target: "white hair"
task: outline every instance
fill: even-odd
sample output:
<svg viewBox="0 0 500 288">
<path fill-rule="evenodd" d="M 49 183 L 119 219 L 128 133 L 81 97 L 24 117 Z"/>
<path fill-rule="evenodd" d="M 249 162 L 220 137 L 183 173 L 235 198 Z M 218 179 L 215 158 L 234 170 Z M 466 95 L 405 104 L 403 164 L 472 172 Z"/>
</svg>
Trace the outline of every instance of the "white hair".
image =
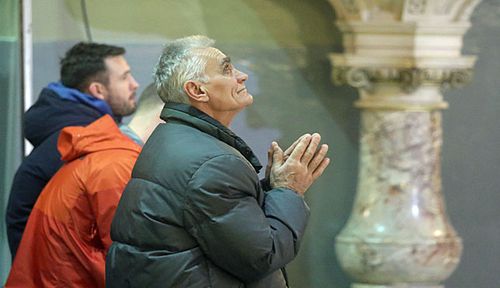
<svg viewBox="0 0 500 288">
<path fill-rule="evenodd" d="M 212 47 L 216 41 L 205 36 L 197 35 L 183 38 L 177 39 L 165 45 L 162 53 L 155 67 L 153 75 L 154 80 L 158 94 L 164 102 L 176 102 L 189 104 L 189 98 L 184 90 L 183 86 L 186 81 L 193 80 L 205 82 L 208 81 L 205 72 L 205 68 L 207 59 L 194 51 L 198 49 Z"/>
</svg>

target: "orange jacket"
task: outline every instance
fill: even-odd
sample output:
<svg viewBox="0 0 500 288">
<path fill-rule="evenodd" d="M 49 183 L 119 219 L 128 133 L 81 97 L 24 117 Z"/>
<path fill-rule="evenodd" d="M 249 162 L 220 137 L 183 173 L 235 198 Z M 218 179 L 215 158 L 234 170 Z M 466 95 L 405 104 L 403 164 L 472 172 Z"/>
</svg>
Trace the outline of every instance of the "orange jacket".
<svg viewBox="0 0 500 288">
<path fill-rule="evenodd" d="M 104 116 L 86 127 L 68 127 L 62 130 L 58 143 L 58 148 L 66 164 L 56 173 L 41 193 L 30 216 L 5 287 L 105 287 L 105 258 L 112 241 L 109 234 L 111 222 L 123 190 L 130 178 L 132 169 L 141 149 L 139 146 L 122 134 L 110 116 Z"/>
</svg>

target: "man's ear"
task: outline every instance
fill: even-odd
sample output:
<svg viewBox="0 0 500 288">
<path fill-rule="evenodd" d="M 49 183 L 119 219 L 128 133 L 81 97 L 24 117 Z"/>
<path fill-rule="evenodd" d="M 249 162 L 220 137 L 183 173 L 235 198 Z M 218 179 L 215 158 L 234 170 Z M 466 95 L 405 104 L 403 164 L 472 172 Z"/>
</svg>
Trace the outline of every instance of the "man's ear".
<svg viewBox="0 0 500 288">
<path fill-rule="evenodd" d="M 106 89 L 103 84 L 102 84 L 98 82 L 91 82 L 89 86 L 88 87 L 88 93 L 96 98 L 103 100 L 105 100 Z"/>
<path fill-rule="evenodd" d="M 191 100 L 197 102 L 208 102 L 209 100 L 209 96 L 208 96 L 206 88 L 202 86 L 202 83 L 195 81 L 190 80 L 185 82 L 183 86 L 184 90 Z"/>
</svg>

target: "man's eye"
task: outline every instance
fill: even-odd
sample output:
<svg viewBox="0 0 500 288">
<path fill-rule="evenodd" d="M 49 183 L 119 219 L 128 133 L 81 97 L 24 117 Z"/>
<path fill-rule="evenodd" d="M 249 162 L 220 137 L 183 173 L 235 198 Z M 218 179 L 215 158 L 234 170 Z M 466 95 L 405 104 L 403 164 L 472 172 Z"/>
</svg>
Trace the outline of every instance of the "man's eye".
<svg viewBox="0 0 500 288">
<path fill-rule="evenodd" d="M 225 66 L 223 71 L 225 75 L 226 74 L 230 74 L 231 73 L 233 69 L 232 70 L 232 66 L 228 65 L 226 66 Z"/>
</svg>

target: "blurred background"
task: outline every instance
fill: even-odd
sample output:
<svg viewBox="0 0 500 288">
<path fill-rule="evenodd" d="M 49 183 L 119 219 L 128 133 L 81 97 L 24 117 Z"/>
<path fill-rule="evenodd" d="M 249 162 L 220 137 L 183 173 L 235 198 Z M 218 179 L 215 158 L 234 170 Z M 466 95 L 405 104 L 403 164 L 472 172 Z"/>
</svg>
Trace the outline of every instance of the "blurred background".
<svg viewBox="0 0 500 288">
<path fill-rule="evenodd" d="M 271 141 L 276 140 L 285 147 L 304 132 L 320 132 L 328 145 L 333 163 L 306 195 L 312 214 L 299 255 L 287 268 L 292 287 L 325 287 L 348 288 L 350 281 L 337 262 L 334 248 L 335 238 L 349 217 L 356 189 L 358 162 L 359 110 L 352 106 L 358 96 L 357 89 L 332 84 L 328 52 L 342 52 L 342 35 L 335 25 L 336 14 L 327 0 L 182 0 L 86 0 L 85 11 L 80 0 L 32 0 L 32 53 L 33 57 L 32 100 L 36 99 L 40 90 L 50 82 L 59 80 L 59 60 L 70 47 L 79 41 L 88 41 L 89 31 L 93 41 L 123 46 L 134 76 L 141 85 L 138 94 L 152 81 L 152 69 L 160 54 L 163 44 L 172 39 L 194 34 L 204 34 L 216 40 L 216 46 L 230 56 L 237 67 L 249 75 L 247 87 L 254 96 L 254 104 L 239 115 L 232 127 L 255 151 L 261 162 L 266 163 L 266 151 Z M 463 88 L 443 92 L 451 107 L 443 112 L 443 132 L 442 171 L 443 191 L 450 221 L 464 241 L 464 250 L 460 265 L 444 285 L 455 288 L 483 288 L 500 287 L 500 136 L 500 27 L 500 0 L 483 0 L 476 8 L 471 18 L 472 26 L 465 36 L 463 54 L 478 55 L 473 81 Z M 10 268 L 10 259 L 5 231 L 5 209 L 12 178 L 23 157 L 21 125 L 24 89 L 22 84 L 23 70 L 21 63 L 21 0 L 0 0 L 0 214 L 0 283 L 4 283 Z M 85 18 L 90 26 L 85 29 Z"/>
</svg>

